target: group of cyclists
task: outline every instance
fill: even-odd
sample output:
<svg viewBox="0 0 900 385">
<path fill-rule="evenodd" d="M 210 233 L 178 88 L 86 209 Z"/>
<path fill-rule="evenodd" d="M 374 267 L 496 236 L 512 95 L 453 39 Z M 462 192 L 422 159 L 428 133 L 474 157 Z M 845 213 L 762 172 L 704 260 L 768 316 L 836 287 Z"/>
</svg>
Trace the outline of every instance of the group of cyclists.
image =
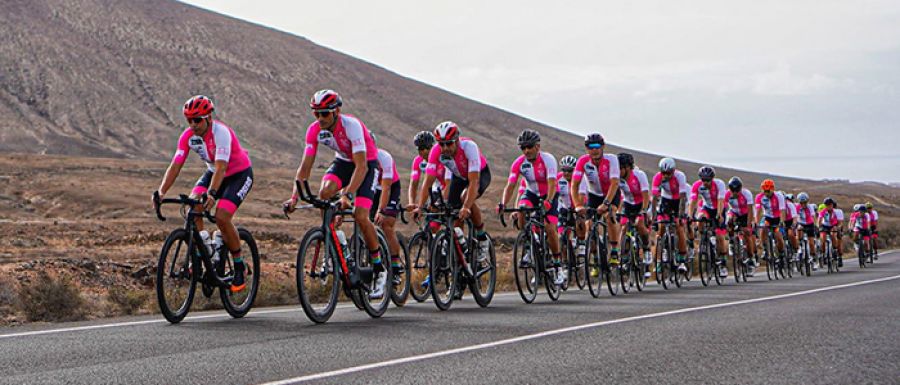
<svg viewBox="0 0 900 385">
<path fill-rule="evenodd" d="M 587 230 L 592 220 L 604 221 L 607 232 L 608 262 L 612 267 L 622 263 L 620 248 L 627 223 L 637 230 L 645 277 L 650 277 L 653 264 L 662 257 L 650 235 L 663 236 L 662 222 L 674 223 L 677 240 L 674 255 L 678 271 L 687 270 L 696 249 L 696 235 L 712 225 L 719 276 L 727 277 L 728 240 L 738 232 L 746 241 L 750 276 L 758 262 L 757 240 L 764 245 L 772 233 L 779 254 L 797 250 L 790 258 L 801 259 L 799 241 L 805 233 L 812 260 L 828 239 L 841 251 L 844 216 L 836 201 L 829 197 L 816 206 L 806 192 L 791 194 L 776 190 L 774 180 L 763 180 L 755 196 L 736 175 L 725 183 L 711 166 L 700 166 L 693 184 L 672 158 L 662 158 L 652 178 L 636 165 L 632 153 L 609 154 L 604 137 L 599 132 L 585 135 L 583 154 L 557 157 L 541 148 L 541 134 L 526 128 L 516 139 L 522 154 L 512 162 L 495 214 L 502 216 L 508 207 L 543 208 L 546 229 L 546 238 L 555 275 L 554 285 L 565 285 L 570 276 L 560 235 L 567 229 L 574 229 L 574 254 L 584 259 Z M 460 127 L 451 121 L 442 122 L 432 130 L 417 133 L 412 142 L 416 152 L 406 193 L 408 206 L 401 205 L 401 179 L 393 155 L 376 145 L 375 136 L 360 119 L 342 111 L 343 101 L 337 92 L 327 89 L 316 92 L 308 104 L 316 120 L 306 129 L 303 156 L 295 176 L 298 182 L 308 182 L 321 144 L 334 151 L 334 158 L 321 180 L 317 199 L 339 200 L 341 208 L 351 211 L 369 258 L 374 276 L 369 298 L 382 298 L 388 290 L 388 277 L 397 285 L 405 269 L 395 228 L 397 218 L 405 210 L 417 221 L 429 212 L 436 196 L 458 210 L 456 227 L 469 220 L 474 230 L 474 251 L 479 262 L 487 258 L 491 247 L 484 225 L 485 214 L 477 203 L 492 182 L 492 168 L 474 140 L 463 136 Z M 190 194 L 203 203 L 194 209 L 207 212 L 215 207 L 215 221 L 234 266 L 230 291 L 245 291 L 245 273 L 238 234 L 232 219 L 254 184 L 251 160 L 232 129 L 213 117 L 215 107 L 209 97 L 197 94 L 184 104 L 183 112 L 189 126 L 181 133 L 176 151 L 154 198 L 154 206 L 169 190 L 182 169 L 188 151 L 195 151 L 208 166 Z M 855 242 L 859 236 L 875 248 L 878 216 L 871 203 L 854 205 L 849 225 Z M 295 211 L 302 196 L 301 183 L 295 183 L 291 197 L 282 204 L 286 214 Z M 525 213 L 515 212 L 510 219 L 520 227 L 525 226 Z M 387 241 L 389 255 L 384 255 L 376 228 L 380 228 Z M 532 255 L 524 255 L 519 264 L 531 264 Z M 593 266 L 589 274 L 594 277 L 601 273 Z M 203 230 L 202 217 L 197 218 L 197 228 Z M 415 284 L 429 285 L 428 278 Z M 428 225 L 436 233 L 434 223 Z"/>
</svg>

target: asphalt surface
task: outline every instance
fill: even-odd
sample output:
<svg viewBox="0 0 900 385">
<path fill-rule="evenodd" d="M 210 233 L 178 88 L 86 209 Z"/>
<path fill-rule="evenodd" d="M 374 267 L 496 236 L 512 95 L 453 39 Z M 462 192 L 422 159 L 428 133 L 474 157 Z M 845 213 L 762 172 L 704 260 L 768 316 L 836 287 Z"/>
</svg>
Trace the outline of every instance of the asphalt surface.
<svg viewBox="0 0 900 385">
<path fill-rule="evenodd" d="M 258 309 L 243 319 L 233 320 L 223 313 L 193 313 L 180 325 L 169 325 L 158 316 L 0 329 L 0 384 L 47 383 L 84 384 L 191 384 L 195 383 L 254 384 L 279 381 L 342 384 L 418 384 L 425 383 L 492 384 L 685 383 L 900 384 L 900 251 L 883 255 L 874 267 L 860 269 L 848 258 L 841 273 L 829 275 L 819 270 L 814 276 L 768 282 L 763 272 L 744 285 L 729 279 L 725 285 L 704 288 L 696 278 L 686 288 L 665 290 L 655 285 L 640 293 L 594 299 L 585 291 L 568 291 L 554 304 L 544 294 L 532 305 L 523 304 L 517 293 L 498 294 L 489 308 L 481 310 L 469 297 L 442 313 L 428 302 L 390 310 L 382 319 L 372 319 L 354 308 L 342 306 L 326 325 L 313 325 L 297 307 Z"/>
</svg>

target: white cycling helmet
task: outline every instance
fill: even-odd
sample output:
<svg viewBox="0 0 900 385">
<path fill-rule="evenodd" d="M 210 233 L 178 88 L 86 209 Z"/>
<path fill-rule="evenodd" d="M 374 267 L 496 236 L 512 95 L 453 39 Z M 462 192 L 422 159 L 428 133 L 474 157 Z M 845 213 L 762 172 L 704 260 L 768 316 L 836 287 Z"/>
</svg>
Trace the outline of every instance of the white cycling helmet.
<svg viewBox="0 0 900 385">
<path fill-rule="evenodd" d="M 809 197 L 807 193 L 806 192 L 802 192 L 798 194 L 798 199 L 800 203 L 806 203 L 809 201 Z"/>
<path fill-rule="evenodd" d="M 676 167 L 676 163 L 674 159 L 667 157 L 666 158 L 662 158 L 659 163 L 659 170 L 662 172 L 667 172 L 675 169 Z"/>
<path fill-rule="evenodd" d="M 576 166 L 577 160 L 578 159 L 571 155 L 566 155 L 561 159 L 560 163 L 562 167 L 573 168 Z"/>
</svg>

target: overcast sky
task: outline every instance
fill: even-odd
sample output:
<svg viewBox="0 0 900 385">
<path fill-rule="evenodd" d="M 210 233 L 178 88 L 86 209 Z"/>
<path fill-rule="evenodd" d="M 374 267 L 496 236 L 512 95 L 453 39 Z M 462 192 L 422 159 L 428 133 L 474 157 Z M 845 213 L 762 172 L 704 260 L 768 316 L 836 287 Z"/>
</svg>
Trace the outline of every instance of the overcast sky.
<svg viewBox="0 0 900 385">
<path fill-rule="evenodd" d="M 900 1 L 625 1 L 532 1 L 512 0 L 472 1 L 356 1 L 322 2 L 259 0 L 200 0 L 187 3 L 292 33 L 407 76 L 578 134 L 600 130 L 610 143 L 702 161 L 792 176 L 900 182 Z"/>
</svg>

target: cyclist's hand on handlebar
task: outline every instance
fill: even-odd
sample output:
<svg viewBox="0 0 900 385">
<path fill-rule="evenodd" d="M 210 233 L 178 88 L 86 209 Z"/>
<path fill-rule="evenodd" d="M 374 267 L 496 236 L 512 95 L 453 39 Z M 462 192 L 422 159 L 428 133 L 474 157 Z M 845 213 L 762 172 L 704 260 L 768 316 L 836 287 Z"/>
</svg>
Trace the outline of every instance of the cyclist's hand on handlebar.
<svg viewBox="0 0 900 385">
<path fill-rule="evenodd" d="M 580 215 L 578 216 L 583 216 L 586 210 L 587 209 L 583 206 L 577 206 L 575 209 L 576 214 Z"/>
<path fill-rule="evenodd" d="M 164 198 L 164 194 L 158 190 L 156 190 L 151 196 L 151 200 L 152 206 L 155 211 L 158 206 L 159 206 L 161 202 Z"/>
<path fill-rule="evenodd" d="M 348 197 L 344 194 L 342 194 L 340 198 L 340 202 L 342 210 L 343 209 L 347 209 L 351 207 L 352 203 Z"/>
<path fill-rule="evenodd" d="M 461 220 L 465 220 L 469 218 L 471 214 L 471 209 L 463 207 L 459 212 L 459 219 Z"/>
<path fill-rule="evenodd" d="M 413 206 L 409 206 L 412 208 L 411 213 L 414 221 L 418 222 L 421 216 L 421 210 L 418 206 L 412 205 Z"/>
<path fill-rule="evenodd" d="M 285 213 L 292 213 L 296 210 L 296 206 L 298 202 L 298 197 L 295 196 L 283 202 L 282 206 Z"/>
<path fill-rule="evenodd" d="M 505 208 L 505 205 L 502 203 L 498 203 L 496 210 L 496 213 L 500 215 L 502 215 Z"/>
<path fill-rule="evenodd" d="M 204 210 L 208 211 L 212 211 L 213 206 L 214 208 L 217 201 L 213 196 L 207 194 L 206 199 L 204 205 Z"/>
</svg>

